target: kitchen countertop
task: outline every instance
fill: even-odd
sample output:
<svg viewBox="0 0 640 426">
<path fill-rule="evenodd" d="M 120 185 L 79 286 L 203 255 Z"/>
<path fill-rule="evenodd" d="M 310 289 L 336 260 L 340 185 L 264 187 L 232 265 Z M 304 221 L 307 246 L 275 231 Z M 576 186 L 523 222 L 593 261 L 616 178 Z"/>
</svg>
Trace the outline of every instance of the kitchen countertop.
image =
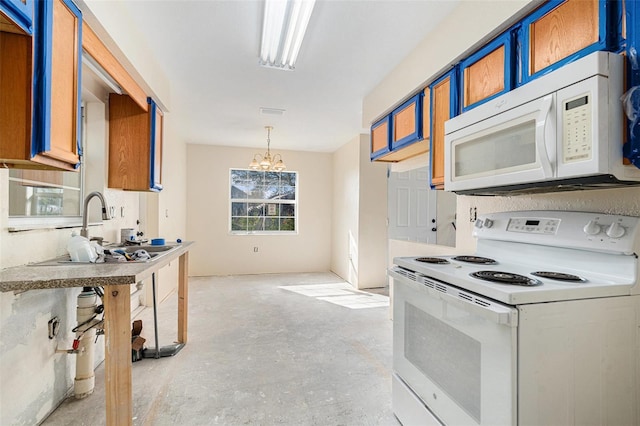
<svg viewBox="0 0 640 426">
<path fill-rule="evenodd" d="M 181 242 L 176 248 L 154 260 L 146 262 L 125 262 L 98 264 L 81 263 L 55 266 L 33 265 L 23 265 L 0 270 L 0 292 L 33 290 L 34 289 L 44 289 L 78 287 L 88 286 L 93 287 L 101 286 L 126 285 L 137 283 L 187 252 L 194 242 Z"/>
</svg>

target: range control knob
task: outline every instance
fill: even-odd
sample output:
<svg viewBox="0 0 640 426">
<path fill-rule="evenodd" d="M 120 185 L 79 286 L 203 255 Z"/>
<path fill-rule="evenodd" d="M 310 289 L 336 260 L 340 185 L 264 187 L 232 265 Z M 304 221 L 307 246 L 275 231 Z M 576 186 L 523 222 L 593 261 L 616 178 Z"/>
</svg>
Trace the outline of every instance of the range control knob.
<svg viewBox="0 0 640 426">
<path fill-rule="evenodd" d="M 482 228 L 483 226 L 483 221 L 481 219 L 477 219 L 475 222 L 474 226 L 477 228 Z"/>
<path fill-rule="evenodd" d="M 494 221 L 488 218 L 484 220 L 484 227 L 487 228 L 491 228 L 493 225 Z"/>
<path fill-rule="evenodd" d="M 601 230 L 601 226 L 597 224 L 596 220 L 591 220 L 585 225 L 583 229 L 586 234 L 589 235 L 597 235 Z"/>
<path fill-rule="evenodd" d="M 625 228 L 620 225 L 619 223 L 615 222 L 613 222 L 606 230 L 606 235 L 612 238 L 618 238 L 622 237 L 625 233 Z"/>
</svg>

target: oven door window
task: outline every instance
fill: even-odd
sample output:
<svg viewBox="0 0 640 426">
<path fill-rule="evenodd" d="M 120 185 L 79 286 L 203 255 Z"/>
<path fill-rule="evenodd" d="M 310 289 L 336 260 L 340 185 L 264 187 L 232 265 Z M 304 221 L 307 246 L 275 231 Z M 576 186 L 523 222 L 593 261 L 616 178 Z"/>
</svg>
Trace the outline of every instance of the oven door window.
<svg viewBox="0 0 640 426">
<path fill-rule="evenodd" d="M 409 303 L 405 303 L 405 331 L 404 352 L 406 359 L 428 377 L 453 399 L 457 401 L 464 410 L 479 423 L 481 419 L 481 343 L 476 340 L 414 306 Z"/>
</svg>

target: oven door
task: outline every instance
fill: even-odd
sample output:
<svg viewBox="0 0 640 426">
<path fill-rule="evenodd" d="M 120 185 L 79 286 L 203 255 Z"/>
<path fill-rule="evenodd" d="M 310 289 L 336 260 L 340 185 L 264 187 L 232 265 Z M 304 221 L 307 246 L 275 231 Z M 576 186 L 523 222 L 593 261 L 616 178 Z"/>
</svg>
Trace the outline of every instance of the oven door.
<svg viewBox="0 0 640 426">
<path fill-rule="evenodd" d="M 393 370 L 440 421 L 447 425 L 516 425 L 516 408 L 517 310 L 402 268 L 395 268 L 388 273 L 394 278 L 393 303 Z M 411 413 L 398 413 L 394 405 L 394 411 L 403 424 L 414 424 L 415 419 Z M 397 404 L 400 410 L 403 404 Z"/>
</svg>

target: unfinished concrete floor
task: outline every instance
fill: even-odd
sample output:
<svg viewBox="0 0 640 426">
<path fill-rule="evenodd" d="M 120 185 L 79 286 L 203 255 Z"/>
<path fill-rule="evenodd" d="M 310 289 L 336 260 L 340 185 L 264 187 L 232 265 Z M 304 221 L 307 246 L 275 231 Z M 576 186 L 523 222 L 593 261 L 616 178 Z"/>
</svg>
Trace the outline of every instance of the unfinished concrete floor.
<svg viewBox="0 0 640 426">
<path fill-rule="evenodd" d="M 192 277 L 189 281 L 189 305 L 188 344 L 176 356 L 158 359 L 144 359 L 133 364 L 134 425 L 399 425 L 392 412 L 390 384 L 392 347 L 389 308 L 383 307 L 352 309 L 283 289 L 278 286 L 309 285 L 343 282 L 340 278 L 330 273 L 309 273 L 215 277 Z M 105 425 L 104 369 L 102 364 L 96 371 L 96 389 L 90 397 L 80 400 L 70 397 L 44 421 L 43 425 Z M 175 292 L 159 305 L 160 346 L 171 344 L 176 337 L 177 297 Z M 138 318 L 143 320 L 143 334 L 149 347 L 154 347 L 152 309 L 146 309 Z"/>
</svg>

